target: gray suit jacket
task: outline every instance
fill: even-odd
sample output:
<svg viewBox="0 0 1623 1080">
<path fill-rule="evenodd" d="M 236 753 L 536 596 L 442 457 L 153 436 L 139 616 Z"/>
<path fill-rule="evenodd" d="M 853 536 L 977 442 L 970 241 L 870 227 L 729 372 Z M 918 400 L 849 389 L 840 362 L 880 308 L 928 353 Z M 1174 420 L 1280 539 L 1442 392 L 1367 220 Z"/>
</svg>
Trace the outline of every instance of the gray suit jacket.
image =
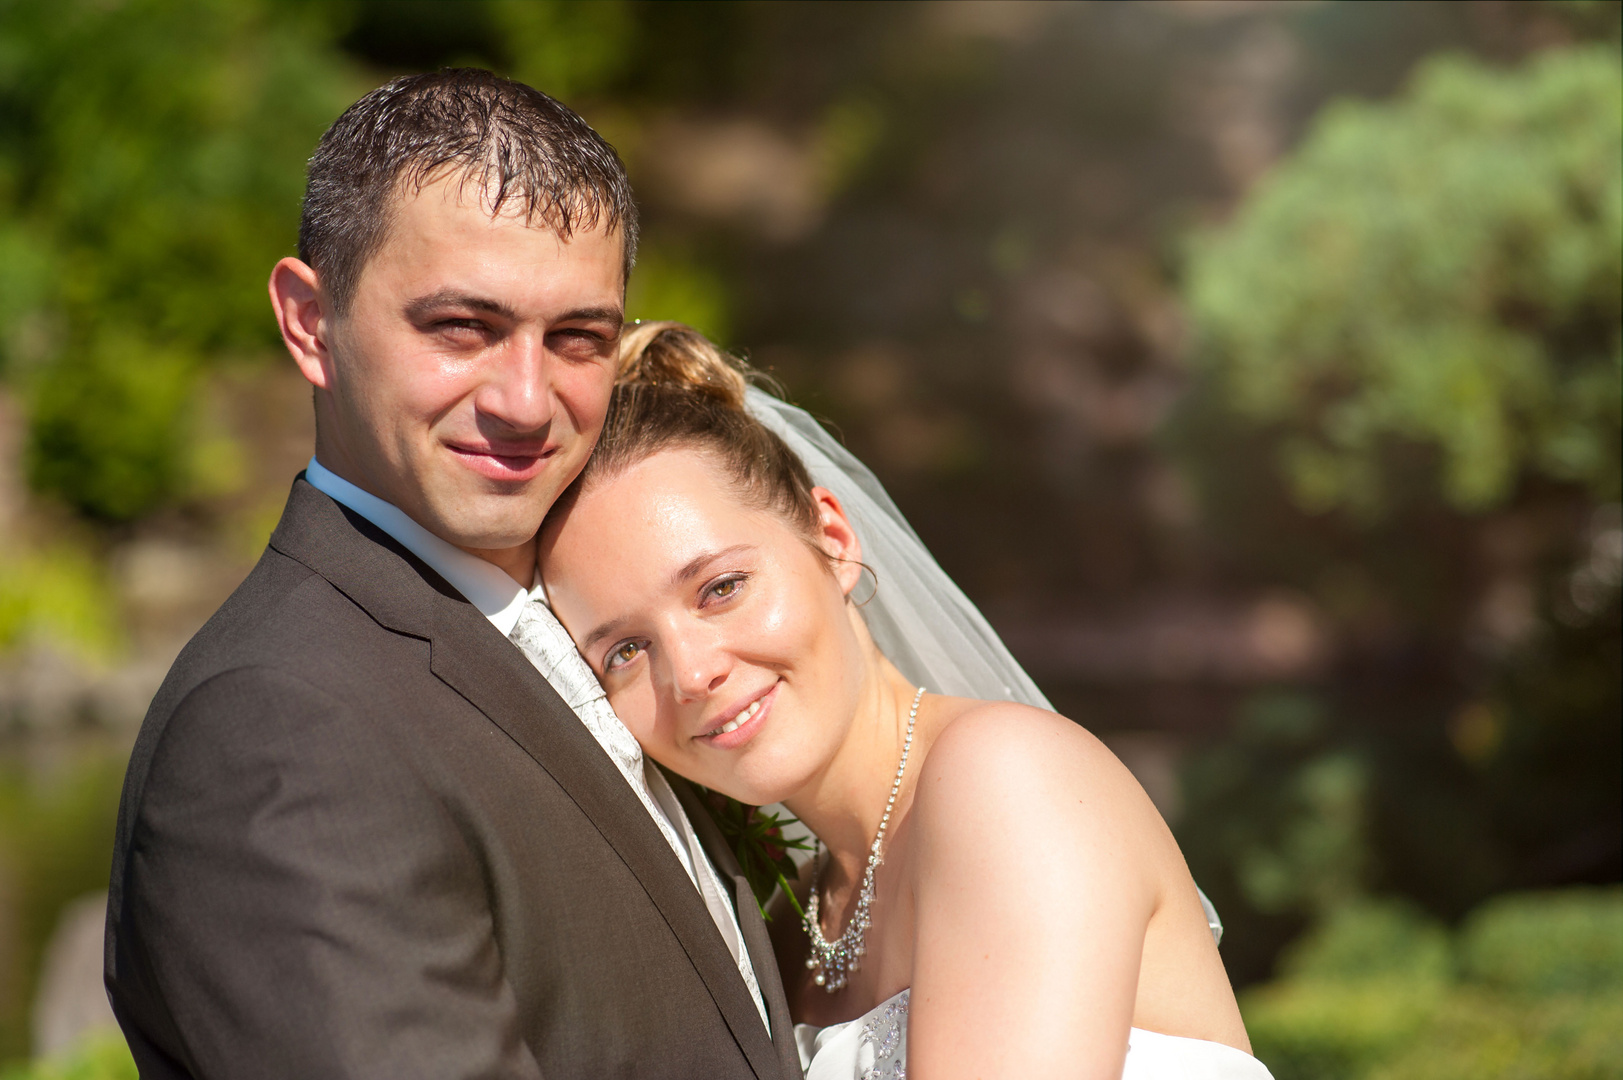
<svg viewBox="0 0 1623 1080">
<path fill-rule="evenodd" d="M 725 1078 L 783 1080 L 800 1075 L 788 1015 L 764 925 L 733 858 L 687 789 L 680 792 L 717 868 L 736 883 L 735 905 L 772 1017 L 771 1039 L 699 894 L 615 766 L 551 687 L 473 606 L 384 533 L 300 480 L 266 552 L 246 581 L 182 652 L 149 710 L 128 768 L 115 847 L 106 940 L 106 980 L 114 1010 L 145 1077 Z"/>
</svg>

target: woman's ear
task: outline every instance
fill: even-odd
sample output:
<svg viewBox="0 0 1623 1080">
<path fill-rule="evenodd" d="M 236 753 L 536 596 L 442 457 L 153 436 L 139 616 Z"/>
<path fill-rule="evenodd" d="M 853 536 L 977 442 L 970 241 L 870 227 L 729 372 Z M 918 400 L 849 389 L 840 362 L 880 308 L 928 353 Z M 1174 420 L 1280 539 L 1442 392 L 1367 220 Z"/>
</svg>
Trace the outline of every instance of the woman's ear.
<svg viewBox="0 0 1623 1080">
<path fill-rule="evenodd" d="M 818 546 L 832 562 L 833 573 L 840 584 L 842 592 L 848 595 L 860 578 L 862 553 L 860 542 L 837 496 L 826 488 L 815 487 L 810 491 L 818 513 Z"/>
</svg>

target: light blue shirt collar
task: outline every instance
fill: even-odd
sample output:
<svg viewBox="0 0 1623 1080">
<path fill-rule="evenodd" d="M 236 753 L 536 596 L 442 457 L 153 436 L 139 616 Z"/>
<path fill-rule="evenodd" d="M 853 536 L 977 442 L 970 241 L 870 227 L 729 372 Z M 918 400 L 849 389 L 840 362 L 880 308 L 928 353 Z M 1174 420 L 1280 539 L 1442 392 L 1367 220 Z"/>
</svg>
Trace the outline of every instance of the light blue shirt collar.
<svg viewBox="0 0 1623 1080">
<path fill-rule="evenodd" d="M 510 635 L 525 603 L 534 595 L 542 595 L 539 582 L 527 591 L 502 569 L 459 548 L 428 531 L 399 508 L 367 492 L 325 468 L 312 456 L 305 471 L 306 480 L 313 486 L 382 529 L 449 582 L 505 636 Z"/>
</svg>

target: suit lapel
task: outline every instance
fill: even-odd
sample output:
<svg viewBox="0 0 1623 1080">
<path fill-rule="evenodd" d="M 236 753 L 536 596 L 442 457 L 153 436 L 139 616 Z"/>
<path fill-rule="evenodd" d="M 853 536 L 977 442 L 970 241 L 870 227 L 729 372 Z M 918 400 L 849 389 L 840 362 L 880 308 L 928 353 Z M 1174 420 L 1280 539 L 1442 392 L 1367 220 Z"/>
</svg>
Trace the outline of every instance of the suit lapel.
<svg viewBox="0 0 1623 1080">
<path fill-rule="evenodd" d="M 531 755 L 571 797 L 630 868 L 685 949 L 758 1076 L 777 1077 L 781 1067 L 746 986 L 701 897 L 660 832 L 601 747 L 515 646 L 504 649 L 479 648 L 472 629 L 442 625 L 431 639 L 431 667 L 436 675 L 465 697 Z M 536 706 L 543 697 L 556 704 L 544 717 Z M 496 631 L 469 607 L 490 636 Z"/>
<path fill-rule="evenodd" d="M 798 1077 L 801 1073 L 800 1058 L 775 953 L 755 896 L 733 852 L 708 812 L 703 807 L 692 784 L 666 770 L 667 776 L 703 847 L 719 873 L 732 883 L 734 910 L 768 1010 L 774 1046 L 785 1076 Z"/>
<path fill-rule="evenodd" d="M 567 793 L 633 873 L 686 952 L 756 1074 L 764 1080 L 783 1076 L 779 1049 L 769 1041 L 751 997 L 703 901 L 653 821 L 608 756 L 558 694 L 521 653 L 441 577 L 370 522 L 315 490 L 300 477 L 270 545 L 313 569 L 388 629 L 430 641 L 430 670 L 518 744 Z M 756 944 L 747 939 L 753 958 Z"/>
</svg>

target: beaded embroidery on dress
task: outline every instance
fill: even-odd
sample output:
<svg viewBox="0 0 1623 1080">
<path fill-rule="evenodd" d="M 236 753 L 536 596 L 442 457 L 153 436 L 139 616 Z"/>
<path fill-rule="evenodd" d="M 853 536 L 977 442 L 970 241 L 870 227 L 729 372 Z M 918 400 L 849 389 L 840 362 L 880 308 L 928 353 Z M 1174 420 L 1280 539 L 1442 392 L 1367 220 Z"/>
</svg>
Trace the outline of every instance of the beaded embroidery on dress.
<svg viewBox="0 0 1623 1080">
<path fill-rule="evenodd" d="M 820 1080 L 905 1080 L 906 1027 L 910 992 L 905 990 L 856 1020 L 819 1029 L 806 1025 L 796 1025 L 795 1033 L 803 1067 L 808 1078 Z"/>
<path fill-rule="evenodd" d="M 795 1035 L 806 1080 L 906 1080 L 907 1026 L 910 992 L 906 989 L 855 1020 L 820 1028 L 797 1024 Z M 1270 1071 L 1255 1057 L 1221 1043 L 1172 1036 L 1135 1028 L 1130 1033 L 1122 1080 L 1273 1080 Z"/>
</svg>

